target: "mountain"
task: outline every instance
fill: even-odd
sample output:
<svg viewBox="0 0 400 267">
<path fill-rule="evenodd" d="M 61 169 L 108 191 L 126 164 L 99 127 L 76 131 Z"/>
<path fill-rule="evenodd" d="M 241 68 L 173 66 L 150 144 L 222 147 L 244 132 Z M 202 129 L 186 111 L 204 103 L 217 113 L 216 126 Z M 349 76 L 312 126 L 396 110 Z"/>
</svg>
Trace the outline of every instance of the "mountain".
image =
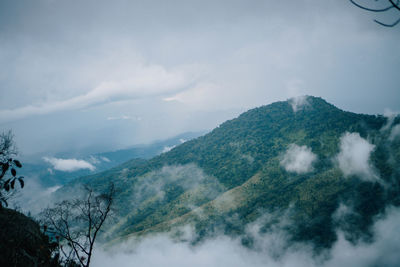
<svg viewBox="0 0 400 267">
<path fill-rule="evenodd" d="M 291 222 L 285 226 L 292 240 L 309 242 L 319 248 L 329 247 L 338 239 L 335 232 L 339 229 L 346 233 L 346 238 L 355 242 L 361 238 L 372 238 L 370 228 L 377 216 L 383 213 L 388 205 L 400 206 L 400 141 L 398 137 L 400 117 L 387 118 L 380 115 L 357 114 L 341 110 L 321 98 L 308 96 L 275 103 L 250 110 L 231 120 L 227 121 L 209 133 L 179 145 L 167 152 L 146 160 L 132 160 L 104 172 L 80 178 L 68 184 L 56 193 L 61 194 L 72 192 L 77 184 L 87 183 L 100 191 L 113 181 L 119 191 L 115 204 L 120 220 L 108 230 L 115 243 L 130 236 L 170 230 L 174 227 L 190 224 L 195 228 L 200 240 L 215 233 L 222 233 L 235 236 L 243 234 L 246 226 L 267 214 L 273 215 L 273 219 L 265 222 L 263 228 L 266 232 L 275 224 L 279 224 L 283 218 Z M 244 238 L 243 242 L 251 247 L 251 241 Z"/>
<path fill-rule="evenodd" d="M 66 152 L 57 154 L 51 157 L 42 155 L 35 158 L 33 162 L 23 160 L 24 164 L 24 176 L 28 178 L 28 184 L 29 182 L 29 178 L 33 178 L 37 177 L 41 185 L 45 187 L 50 187 L 62 185 L 78 177 L 92 174 L 112 168 L 134 158 L 149 159 L 178 145 L 187 140 L 189 140 L 199 136 L 204 133 L 196 132 L 187 132 L 166 140 L 159 141 L 149 144 L 136 145 L 129 148 L 94 154 L 76 153 L 78 152 L 70 153 Z M 91 169 L 82 169 L 70 171 L 61 171 L 54 168 L 51 164 L 42 159 L 48 157 L 46 158 L 71 159 L 71 158 L 83 160 L 94 167 Z"/>
</svg>

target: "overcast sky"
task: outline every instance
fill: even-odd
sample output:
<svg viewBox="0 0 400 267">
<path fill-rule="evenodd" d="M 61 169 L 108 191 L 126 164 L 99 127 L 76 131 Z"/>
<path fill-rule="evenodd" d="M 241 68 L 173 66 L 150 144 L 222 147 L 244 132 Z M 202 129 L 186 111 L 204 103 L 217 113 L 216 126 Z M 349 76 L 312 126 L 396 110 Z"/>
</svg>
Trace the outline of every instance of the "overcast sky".
<svg viewBox="0 0 400 267">
<path fill-rule="evenodd" d="M 400 49 L 400 26 L 389 29 L 376 24 L 371 20 L 378 18 L 386 22 L 392 22 L 397 18 L 395 13 L 384 15 L 369 13 L 352 5 L 346 0 L 242 0 L 122 1 L 1 0 L 0 8 L 0 130 L 13 129 L 20 152 L 24 155 L 81 149 L 108 150 L 169 137 L 182 132 L 210 129 L 250 108 L 304 94 L 319 96 L 343 109 L 363 113 L 382 113 L 387 109 L 400 111 Z"/>
</svg>

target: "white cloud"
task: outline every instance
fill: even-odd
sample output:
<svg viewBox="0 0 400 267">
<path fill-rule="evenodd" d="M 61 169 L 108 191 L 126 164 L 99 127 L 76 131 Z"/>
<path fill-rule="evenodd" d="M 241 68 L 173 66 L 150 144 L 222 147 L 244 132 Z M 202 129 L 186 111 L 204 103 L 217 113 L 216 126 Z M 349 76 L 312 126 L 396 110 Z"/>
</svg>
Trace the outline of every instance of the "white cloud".
<svg viewBox="0 0 400 267">
<path fill-rule="evenodd" d="M 305 173 L 309 172 L 313 170 L 312 164 L 317 160 L 317 156 L 310 150 L 312 149 L 305 146 L 299 146 L 295 144 L 290 144 L 280 163 L 284 167 L 286 171 L 291 172 L 301 173 Z"/>
<path fill-rule="evenodd" d="M 55 170 L 63 171 L 67 172 L 71 172 L 83 169 L 88 169 L 94 172 L 95 168 L 91 163 L 90 163 L 84 160 L 70 159 L 62 159 L 51 157 L 43 157 L 43 160 L 51 164 Z"/>
<path fill-rule="evenodd" d="M 340 151 L 337 156 L 337 160 L 340 168 L 345 176 L 356 175 L 360 178 L 364 180 L 375 180 L 377 177 L 372 168 L 369 161 L 371 152 L 374 150 L 375 146 L 360 136 L 359 133 L 351 133 L 347 132 L 340 138 Z"/>
<path fill-rule="evenodd" d="M 153 65 L 144 67 L 142 66 L 134 68 L 127 78 L 116 81 L 103 81 L 98 86 L 86 93 L 65 100 L 49 102 L 36 105 L 30 105 L 14 109 L 0 110 L 0 122 L 6 122 L 23 118 L 28 116 L 45 114 L 63 110 L 78 109 L 106 103 L 125 100 L 165 94 L 180 91 L 186 88 L 194 79 L 192 74 L 187 71 L 181 70 L 174 70 L 170 71 L 159 65 Z"/>
</svg>

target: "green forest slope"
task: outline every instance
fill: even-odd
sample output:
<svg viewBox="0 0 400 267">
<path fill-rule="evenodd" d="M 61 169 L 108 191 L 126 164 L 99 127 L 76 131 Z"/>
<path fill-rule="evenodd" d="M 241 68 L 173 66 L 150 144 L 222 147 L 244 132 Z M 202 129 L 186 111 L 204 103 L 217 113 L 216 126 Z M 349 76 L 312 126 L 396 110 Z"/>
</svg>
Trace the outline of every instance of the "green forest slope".
<svg viewBox="0 0 400 267">
<path fill-rule="evenodd" d="M 173 226 L 194 225 L 200 238 L 217 232 L 232 235 L 242 234 L 246 225 L 266 213 L 278 214 L 286 210 L 286 214 L 293 222 L 287 229 L 294 240 L 310 241 L 321 247 L 329 247 L 336 239 L 336 228 L 340 228 L 347 233 L 350 240 L 368 236 L 370 227 L 376 215 L 382 213 L 387 205 L 399 205 L 400 151 L 400 140 L 392 137 L 388 119 L 382 116 L 358 114 L 343 111 L 317 97 L 307 97 L 302 106 L 294 112 L 292 100 L 278 102 L 250 110 L 231 120 L 225 122 L 208 134 L 184 143 L 167 152 L 148 160 L 136 159 L 107 171 L 78 179 L 61 189 L 58 193 L 66 193 L 72 190 L 76 184 L 88 183 L 101 191 L 110 181 L 114 182 L 119 190 L 116 200 L 116 206 L 120 219 L 109 231 L 113 240 L 120 240 L 132 235 L 137 235 L 157 231 L 169 231 Z M 358 175 L 344 175 L 338 166 L 336 158 L 340 150 L 340 139 L 346 132 L 356 133 L 375 146 L 369 159 L 377 179 L 368 180 Z M 304 173 L 286 171 L 280 161 L 291 144 L 309 147 L 317 158 L 311 171 Z M 334 215 L 340 204 L 352 207 L 352 212 L 347 215 L 346 222 L 339 225 Z M 400 122 L 398 117 L 391 121 L 394 125 Z"/>
</svg>

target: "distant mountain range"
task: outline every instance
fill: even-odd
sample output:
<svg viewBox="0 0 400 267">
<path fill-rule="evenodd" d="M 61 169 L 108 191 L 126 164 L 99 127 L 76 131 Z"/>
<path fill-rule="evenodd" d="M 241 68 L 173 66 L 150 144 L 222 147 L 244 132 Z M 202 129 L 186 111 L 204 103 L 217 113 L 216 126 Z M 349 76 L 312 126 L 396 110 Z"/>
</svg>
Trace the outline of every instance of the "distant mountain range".
<svg viewBox="0 0 400 267">
<path fill-rule="evenodd" d="M 71 155 L 68 153 L 60 153 L 56 155 L 47 157 L 41 156 L 33 162 L 24 163 L 23 170 L 24 175 L 27 179 L 28 184 L 30 178 L 36 178 L 42 186 L 47 187 L 58 186 L 63 185 L 79 177 L 101 172 L 114 167 L 134 158 L 147 159 L 151 158 L 161 153 L 168 151 L 177 145 L 204 134 L 204 132 L 187 132 L 169 139 L 155 142 L 150 144 L 137 145 L 129 148 L 106 152 L 93 154 L 78 154 Z M 85 163 L 82 168 L 68 170 L 58 169 L 54 162 L 60 161 L 71 160 L 71 159 Z"/>
<path fill-rule="evenodd" d="M 200 239 L 217 232 L 235 236 L 243 234 L 245 226 L 266 214 L 274 214 L 273 219 L 265 223 L 264 228 L 266 232 L 284 216 L 290 223 L 285 227 L 292 240 L 309 242 L 321 248 L 329 247 L 337 240 L 336 232 L 339 228 L 346 234 L 346 238 L 353 241 L 371 236 L 370 227 L 377 215 L 382 214 L 388 205 L 400 206 L 400 117 L 357 114 L 341 110 L 321 98 L 308 96 L 275 103 L 250 110 L 231 120 L 227 121 L 206 135 L 188 141 L 152 158 L 134 159 L 106 171 L 76 179 L 59 190 L 56 194 L 66 194 L 78 184 L 88 183 L 100 191 L 113 181 L 119 192 L 116 199 L 119 221 L 109 229 L 113 242 L 135 235 L 166 231 L 178 226 L 189 224 L 195 228 Z M 244 238 L 243 242 L 251 247 L 251 241 Z"/>
</svg>

